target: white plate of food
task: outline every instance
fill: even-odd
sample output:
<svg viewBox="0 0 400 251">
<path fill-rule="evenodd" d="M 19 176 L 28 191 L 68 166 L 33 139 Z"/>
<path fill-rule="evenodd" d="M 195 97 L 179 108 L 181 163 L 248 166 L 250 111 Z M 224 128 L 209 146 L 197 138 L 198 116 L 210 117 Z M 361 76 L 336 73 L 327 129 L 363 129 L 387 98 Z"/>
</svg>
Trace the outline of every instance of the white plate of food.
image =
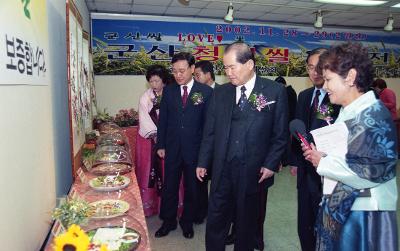
<svg viewBox="0 0 400 251">
<path fill-rule="evenodd" d="M 93 188 L 94 190 L 99 191 L 105 192 L 116 191 L 124 188 L 128 186 L 131 180 L 127 177 L 122 175 L 112 175 L 110 176 L 99 176 L 90 180 L 89 182 L 89 186 Z"/>
<path fill-rule="evenodd" d="M 102 219 L 111 218 L 123 215 L 124 214 L 128 211 L 130 207 L 128 202 L 121 200 L 101 200 L 90 203 L 91 208 L 92 206 L 91 218 L 96 219 Z"/>
<path fill-rule="evenodd" d="M 90 251 L 99 250 L 101 244 L 107 244 L 108 250 L 123 251 L 132 251 L 137 249 L 139 245 L 141 240 L 141 236 L 139 232 L 133 228 L 109 227 L 102 227 L 91 230 L 87 232 L 88 236 L 91 241 L 89 248 Z"/>
</svg>

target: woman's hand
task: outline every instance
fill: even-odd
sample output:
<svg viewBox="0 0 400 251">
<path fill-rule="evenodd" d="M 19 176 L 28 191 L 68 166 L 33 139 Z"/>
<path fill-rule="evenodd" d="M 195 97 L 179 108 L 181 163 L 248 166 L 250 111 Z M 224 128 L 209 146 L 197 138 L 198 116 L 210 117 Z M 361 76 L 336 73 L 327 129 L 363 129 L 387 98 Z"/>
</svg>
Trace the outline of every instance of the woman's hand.
<svg viewBox="0 0 400 251">
<path fill-rule="evenodd" d="M 317 151 L 315 145 L 312 143 L 310 144 L 311 148 L 312 149 L 310 149 L 303 144 L 301 144 L 301 145 L 303 152 L 303 156 L 304 156 L 306 160 L 310 161 L 313 165 L 313 166 L 317 168 L 322 157 L 326 156 L 326 154 L 322 152 Z"/>
</svg>

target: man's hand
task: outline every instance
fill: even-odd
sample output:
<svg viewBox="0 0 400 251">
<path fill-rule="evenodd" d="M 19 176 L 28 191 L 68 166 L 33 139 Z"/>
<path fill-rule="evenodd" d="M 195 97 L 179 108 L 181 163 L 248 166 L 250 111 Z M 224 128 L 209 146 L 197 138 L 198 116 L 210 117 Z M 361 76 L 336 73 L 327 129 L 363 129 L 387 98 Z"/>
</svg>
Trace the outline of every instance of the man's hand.
<svg viewBox="0 0 400 251">
<path fill-rule="evenodd" d="M 207 174 L 207 170 L 206 168 L 198 167 L 196 169 L 196 175 L 197 179 L 201 181 L 202 183 L 204 178 Z"/>
<path fill-rule="evenodd" d="M 297 166 L 291 166 L 290 169 L 290 174 L 293 176 L 297 176 L 297 172 L 298 168 Z"/>
<path fill-rule="evenodd" d="M 264 180 L 273 176 L 274 174 L 274 172 L 264 167 L 261 167 L 260 172 L 261 177 L 260 178 L 258 182 L 259 183 L 263 182 Z"/>
<path fill-rule="evenodd" d="M 165 149 L 160 149 L 156 151 L 158 152 L 157 153 L 160 158 L 164 158 L 165 156 Z"/>
</svg>

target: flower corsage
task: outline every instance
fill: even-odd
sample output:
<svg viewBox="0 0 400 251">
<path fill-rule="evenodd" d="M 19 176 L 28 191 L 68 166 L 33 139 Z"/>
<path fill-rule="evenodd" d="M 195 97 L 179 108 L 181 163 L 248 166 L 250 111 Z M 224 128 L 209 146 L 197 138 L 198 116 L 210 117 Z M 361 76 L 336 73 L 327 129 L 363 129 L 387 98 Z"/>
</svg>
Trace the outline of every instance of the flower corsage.
<svg viewBox="0 0 400 251">
<path fill-rule="evenodd" d="M 266 97 L 261 93 L 257 94 L 258 93 L 252 93 L 249 98 L 249 102 L 253 107 L 255 109 L 259 111 L 260 111 L 266 107 L 267 105 L 269 109 L 270 108 L 269 105 L 274 103 L 277 101 L 268 101 Z"/>
<path fill-rule="evenodd" d="M 330 125 L 332 120 L 333 120 L 332 114 L 334 110 L 333 109 L 332 104 L 328 103 L 329 104 L 321 104 L 318 108 L 316 116 L 317 119 L 325 120 L 328 124 L 329 125 Z"/>
<path fill-rule="evenodd" d="M 199 105 L 203 103 L 204 103 L 204 99 L 202 93 L 198 92 L 196 92 L 191 95 L 191 99 L 194 105 Z"/>
</svg>

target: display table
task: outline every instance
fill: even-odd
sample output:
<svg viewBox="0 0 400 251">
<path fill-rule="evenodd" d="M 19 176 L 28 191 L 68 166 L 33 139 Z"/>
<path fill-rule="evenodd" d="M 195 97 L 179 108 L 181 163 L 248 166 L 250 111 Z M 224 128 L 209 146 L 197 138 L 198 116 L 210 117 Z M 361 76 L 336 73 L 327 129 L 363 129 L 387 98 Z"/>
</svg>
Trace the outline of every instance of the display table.
<svg viewBox="0 0 400 251">
<path fill-rule="evenodd" d="M 143 210 L 142 202 L 139 189 L 137 182 L 135 173 L 133 171 L 125 175 L 131 179 L 131 182 L 127 188 L 119 192 L 97 192 L 90 188 L 87 183 L 85 184 L 77 180 L 73 185 L 71 191 L 75 190 L 78 196 L 89 202 L 105 199 L 116 199 L 123 200 L 129 203 L 130 207 L 128 211 L 124 215 L 108 219 L 93 219 L 88 222 L 88 224 L 81 227 L 86 231 L 100 227 L 117 226 L 121 226 L 124 224 L 128 227 L 137 230 L 141 235 L 141 240 L 139 246 L 136 250 L 141 251 L 151 251 L 147 226 L 144 215 Z M 45 249 L 47 251 L 52 251 L 53 238 L 52 235 L 49 239 Z M 96 176 L 86 173 L 87 181 Z"/>
</svg>

